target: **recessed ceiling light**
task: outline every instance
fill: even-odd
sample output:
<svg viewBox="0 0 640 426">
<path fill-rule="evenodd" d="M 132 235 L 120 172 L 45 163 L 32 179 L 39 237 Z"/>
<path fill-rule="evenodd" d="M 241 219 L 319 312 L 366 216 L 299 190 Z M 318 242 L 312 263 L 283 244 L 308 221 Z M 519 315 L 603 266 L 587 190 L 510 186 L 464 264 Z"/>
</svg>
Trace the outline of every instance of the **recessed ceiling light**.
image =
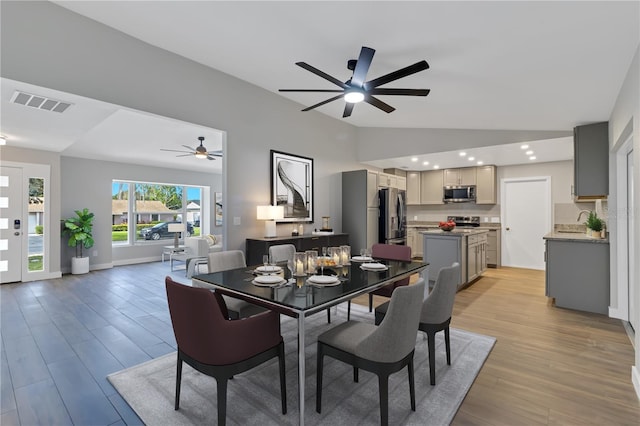
<svg viewBox="0 0 640 426">
<path fill-rule="evenodd" d="M 411 160 L 413 162 L 417 162 L 418 160 L 418 158 L 416 157 L 412 157 Z"/>
<path fill-rule="evenodd" d="M 435 169 L 439 169 L 439 165 L 434 165 L 433 168 Z"/>
<path fill-rule="evenodd" d="M 460 152 L 459 155 L 464 157 L 465 155 L 466 157 L 466 152 Z"/>
<path fill-rule="evenodd" d="M 535 151 L 529 150 L 524 154 L 528 155 L 532 155 L 534 152 Z"/>
<path fill-rule="evenodd" d="M 423 164 L 424 165 L 429 165 L 429 162 L 428 161 L 424 161 Z"/>
<path fill-rule="evenodd" d="M 529 159 L 532 160 L 536 160 L 536 156 L 530 156 Z"/>
<path fill-rule="evenodd" d="M 475 159 L 475 157 L 468 157 L 468 161 L 474 161 Z"/>
<path fill-rule="evenodd" d="M 483 161 L 479 161 L 478 160 L 477 165 L 483 165 Z"/>
<path fill-rule="evenodd" d="M 529 145 L 525 145 L 527 144 L 523 145 L 522 144 L 521 149 L 528 149 L 529 147 Z"/>
</svg>

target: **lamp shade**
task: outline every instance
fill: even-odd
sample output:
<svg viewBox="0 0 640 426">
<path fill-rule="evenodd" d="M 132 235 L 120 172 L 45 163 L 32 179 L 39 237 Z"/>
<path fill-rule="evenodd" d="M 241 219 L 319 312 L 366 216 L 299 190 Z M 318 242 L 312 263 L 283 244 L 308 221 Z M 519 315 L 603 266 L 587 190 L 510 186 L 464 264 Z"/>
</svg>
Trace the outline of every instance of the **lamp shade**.
<svg viewBox="0 0 640 426">
<path fill-rule="evenodd" d="M 276 220 L 284 218 L 284 210 L 283 206 L 274 206 L 269 205 L 265 206 L 257 206 L 257 220 Z"/>
<path fill-rule="evenodd" d="M 184 228 L 184 224 L 180 223 L 172 223 L 168 224 L 168 232 L 183 232 L 185 227 Z"/>
</svg>

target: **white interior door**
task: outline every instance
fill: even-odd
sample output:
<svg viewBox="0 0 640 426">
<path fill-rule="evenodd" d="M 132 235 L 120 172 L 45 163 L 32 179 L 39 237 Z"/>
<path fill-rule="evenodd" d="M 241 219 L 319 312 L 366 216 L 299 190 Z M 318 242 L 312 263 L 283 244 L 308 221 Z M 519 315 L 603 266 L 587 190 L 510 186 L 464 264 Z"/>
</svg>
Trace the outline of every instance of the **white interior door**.
<svg viewBox="0 0 640 426">
<path fill-rule="evenodd" d="M 14 229 L 16 219 L 22 228 L 23 209 L 22 196 L 22 171 L 20 168 L 8 167 L 0 167 L 0 283 L 16 282 L 21 281 L 22 273 L 22 229 Z"/>
<path fill-rule="evenodd" d="M 633 216 L 634 209 L 633 184 L 633 150 L 630 150 L 627 154 L 627 225 L 628 229 L 627 236 L 628 264 L 627 263 L 628 277 L 628 303 L 629 315 L 628 317 L 630 325 L 636 330 L 636 326 L 635 322 L 636 318 L 635 293 L 634 267 L 635 263 L 634 248 L 634 242 L 633 235 L 635 235 Z"/>
<path fill-rule="evenodd" d="M 505 179 L 501 180 L 502 247 L 502 265 L 505 266 L 545 270 L 543 236 L 551 230 L 551 200 L 550 177 L 532 177 L 530 178 Z"/>
</svg>

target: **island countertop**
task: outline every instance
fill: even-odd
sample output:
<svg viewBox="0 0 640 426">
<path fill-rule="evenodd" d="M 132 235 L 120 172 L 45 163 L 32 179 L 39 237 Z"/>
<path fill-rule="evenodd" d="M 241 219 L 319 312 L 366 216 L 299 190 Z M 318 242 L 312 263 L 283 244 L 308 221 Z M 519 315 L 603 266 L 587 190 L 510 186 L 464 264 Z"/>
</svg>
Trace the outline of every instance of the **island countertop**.
<svg viewBox="0 0 640 426">
<path fill-rule="evenodd" d="M 609 244 L 609 237 L 601 239 L 588 236 L 583 232 L 561 232 L 556 231 L 546 234 L 542 239 L 549 240 L 557 240 L 579 242 L 590 243 L 594 243 Z"/>
<path fill-rule="evenodd" d="M 488 229 L 466 228 L 455 228 L 451 231 L 444 231 L 439 229 L 423 231 L 420 231 L 421 234 L 428 236 L 447 236 L 459 238 L 466 236 L 484 234 L 482 233 L 487 233 L 490 231 Z"/>
</svg>

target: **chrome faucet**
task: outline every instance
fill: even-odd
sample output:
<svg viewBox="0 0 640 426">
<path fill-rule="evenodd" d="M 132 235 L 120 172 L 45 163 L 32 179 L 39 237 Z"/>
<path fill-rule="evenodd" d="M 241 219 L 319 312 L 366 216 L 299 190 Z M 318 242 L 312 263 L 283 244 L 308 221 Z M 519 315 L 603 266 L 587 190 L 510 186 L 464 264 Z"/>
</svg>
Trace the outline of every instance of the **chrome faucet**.
<svg viewBox="0 0 640 426">
<path fill-rule="evenodd" d="M 591 211 L 587 210 L 581 210 L 579 213 L 579 215 L 577 219 L 578 223 L 579 222 L 581 217 L 583 213 L 586 213 L 587 215 L 591 214 Z"/>
</svg>

